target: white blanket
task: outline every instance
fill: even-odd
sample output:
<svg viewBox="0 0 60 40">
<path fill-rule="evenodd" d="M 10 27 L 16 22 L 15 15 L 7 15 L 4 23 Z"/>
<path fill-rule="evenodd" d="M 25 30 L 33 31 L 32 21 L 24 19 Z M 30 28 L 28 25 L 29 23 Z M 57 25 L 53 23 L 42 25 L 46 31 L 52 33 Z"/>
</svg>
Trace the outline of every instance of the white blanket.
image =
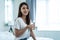
<svg viewBox="0 0 60 40">
<path fill-rule="evenodd" d="M 36 37 L 36 40 L 55 40 L 51 38 L 40 37 Z M 31 37 L 27 40 L 33 40 Z"/>
<path fill-rule="evenodd" d="M 0 40 L 15 40 L 15 37 L 12 33 L 8 32 L 0 32 Z"/>
<path fill-rule="evenodd" d="M 10 32 L 0 32 L 0 40 L 15 40 L 15 36 Z M 36 40 L 55 40 L 51 38 L 40 37 L 36 37 Z M 31 37 L 27 40 L 33 40 Z"/>
</svg>

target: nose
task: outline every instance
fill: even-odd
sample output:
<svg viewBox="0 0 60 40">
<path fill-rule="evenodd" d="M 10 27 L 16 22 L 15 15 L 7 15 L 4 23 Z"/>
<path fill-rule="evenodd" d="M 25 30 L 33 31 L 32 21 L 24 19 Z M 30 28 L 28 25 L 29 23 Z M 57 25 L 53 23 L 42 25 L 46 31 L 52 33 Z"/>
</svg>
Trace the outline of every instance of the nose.
<svg viewBox="0 0 60 40">
<path fill-rule="evenodd" d="M 25 11 L 27 11 L 27 8 L 25 8 Z"/>
<path fill-rule="evenodd" d="M 25 8 L 25 12 L 27 12 L 29 10 Z"/>
</svg>

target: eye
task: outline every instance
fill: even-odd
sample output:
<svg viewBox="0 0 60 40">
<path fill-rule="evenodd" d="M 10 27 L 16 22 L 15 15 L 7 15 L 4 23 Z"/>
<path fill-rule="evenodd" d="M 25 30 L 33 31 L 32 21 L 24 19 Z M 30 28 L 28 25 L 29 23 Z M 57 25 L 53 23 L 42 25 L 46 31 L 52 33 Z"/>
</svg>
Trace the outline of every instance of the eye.
<svg viewBox="0 0 60 40">
<path fill-rule="evenodd" d="M 22 8 L 25 9 L 25 7 Z"/>
<path fill-rule="evenodd" d="M 26 9 L 29 9 L 27 6 Z"/>
<path fill-rule="evenodd" d="M 28 7 L 24 7 L 21 9 L 30 9 Z"/>
</svg>

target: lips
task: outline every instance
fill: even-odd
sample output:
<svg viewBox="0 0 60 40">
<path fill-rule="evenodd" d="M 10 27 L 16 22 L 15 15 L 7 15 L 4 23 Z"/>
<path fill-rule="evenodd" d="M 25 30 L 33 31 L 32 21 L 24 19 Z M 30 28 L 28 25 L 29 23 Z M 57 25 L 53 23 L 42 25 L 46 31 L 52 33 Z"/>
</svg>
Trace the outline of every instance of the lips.
<svg viewBox="0 0 60 40">
<path fill-rule="evenodd" d="M 23 12 L 26 13 L 27 13 L 27 11 Z"/>
</svg>

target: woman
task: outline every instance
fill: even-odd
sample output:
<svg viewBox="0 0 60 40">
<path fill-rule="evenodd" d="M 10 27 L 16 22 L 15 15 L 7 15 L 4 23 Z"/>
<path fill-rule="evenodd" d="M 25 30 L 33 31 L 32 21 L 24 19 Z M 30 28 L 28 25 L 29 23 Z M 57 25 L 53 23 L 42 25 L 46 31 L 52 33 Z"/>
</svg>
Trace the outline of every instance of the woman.
<svg viewBox="0 0 60 40">
<path fill-rule="evenodd" d="M 34 26 L 35 25 L 31 23 L 29 15 L 30 13 L 29 8 L 27 3 L 23 2 L 22 2 L 19 7 L 18 16 L 15 22 L 15 35 L 17 40 L 27 40 L 27 37 L 28 39 L 31 35 L 33 39 L 36 40 L 36 39 L 32 30 L 33 30 Z"/>
</svg>

